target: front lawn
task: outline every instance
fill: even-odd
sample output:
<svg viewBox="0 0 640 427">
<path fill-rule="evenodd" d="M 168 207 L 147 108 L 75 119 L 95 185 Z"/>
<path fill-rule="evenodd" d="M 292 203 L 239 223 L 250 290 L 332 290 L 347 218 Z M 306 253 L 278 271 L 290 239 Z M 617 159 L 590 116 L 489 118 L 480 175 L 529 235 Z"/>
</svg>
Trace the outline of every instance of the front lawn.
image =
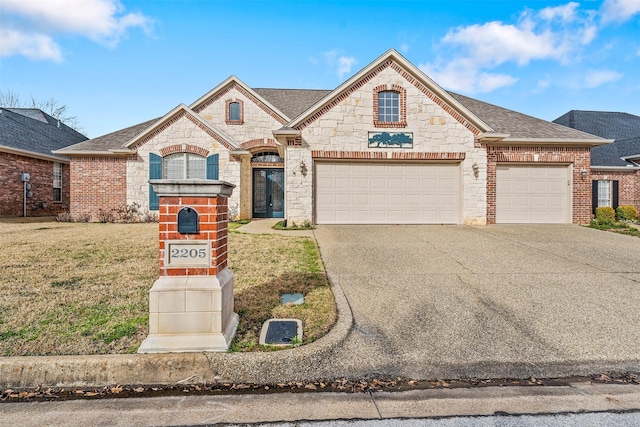
<svg viewBox="0 0 640 427">
<path fill-rule="evenodd" d="M 33 355 L 134 353 L 148 332 L 148 291 L 158 275 L 158 243 L 157 224 L 91 224 L 0 220 L 0 356 Z M 335 304 L 314 240 L 307 238 L 273 235 L 253 235 L 229 232 L 229 265 L 235 276 L 235 309 L 240 315 L 240 323 L 233 349 L 237 351 L 256 351 L 261 323 L 270 317 L 296 317 L 304 321 L 304 342 L 313 341 L 327 332 L 336 320 Z M 306 302 L 302 306 L 286 307 L 279 303 L 280 293 L 304 293 Z"/>
</svg>

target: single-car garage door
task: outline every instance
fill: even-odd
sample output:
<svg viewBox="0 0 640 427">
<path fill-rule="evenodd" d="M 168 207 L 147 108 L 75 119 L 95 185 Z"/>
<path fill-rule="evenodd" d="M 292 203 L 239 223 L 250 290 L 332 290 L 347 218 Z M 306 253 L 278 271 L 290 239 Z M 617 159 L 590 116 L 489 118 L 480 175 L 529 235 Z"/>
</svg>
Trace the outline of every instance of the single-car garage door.
<svg viewBox="0 0 640 427">
<path fill-rule="evenodd" d="M 454 224 L 460 223 L 460 164 L 413 164 L 399 163 L 317 162 L 315 164 L 315 185 L 316 223 L 321 224 Z"/>
<path fill-rule="evenodd" d="M 496 172 L 496 223 L 570 223 L 570 193 L 569 168 L 565 166 L 499 165 Z"/>
</svg>

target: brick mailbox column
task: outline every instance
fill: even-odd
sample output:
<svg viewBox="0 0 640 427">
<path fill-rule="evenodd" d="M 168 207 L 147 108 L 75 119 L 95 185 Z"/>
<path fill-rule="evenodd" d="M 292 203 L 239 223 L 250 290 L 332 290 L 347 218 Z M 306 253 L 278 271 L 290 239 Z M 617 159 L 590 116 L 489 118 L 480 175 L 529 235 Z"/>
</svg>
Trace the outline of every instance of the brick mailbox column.
<svg viewBox="0 0 640 427">
<path fill-rule="evenodd" d="M 149 334 L 139 348 L 138 353 L 216 351 L 226 351 L 235 333 L 239 316 L 233 312 L 233 274 L 227 267 L 227 245 L 228 199 L 235 185 L 223 181 L 203 180 L 149 180 L 159 198 L 159 278 L 150 289 L 149 310 Z"/>
</svg>

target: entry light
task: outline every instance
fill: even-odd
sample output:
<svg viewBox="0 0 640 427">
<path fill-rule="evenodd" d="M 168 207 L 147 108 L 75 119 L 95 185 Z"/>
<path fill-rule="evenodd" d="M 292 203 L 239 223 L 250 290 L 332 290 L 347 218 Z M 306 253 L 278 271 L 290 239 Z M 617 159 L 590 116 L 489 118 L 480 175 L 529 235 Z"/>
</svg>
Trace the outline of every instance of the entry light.
<svg viewBox="0 0 640 427">
<path fill-rule="evenodd" d="M 479 176 L 479 168 L 478 164 L 474 162 L 472 166 L 473 173 L 475 178 L 477 179 Z"/>
<path fill-rule="evenodd" d="M 580 175 L 583 180 L 586 179 L 587 175 L 587 171 L 586 169 L 582 169 L 580 172 Z"/>
<path fill-rule="evenodd" d="M 305 160 L 302 160 L 299 167 L 301 174 L 306 177 L 307 173 L 307 167 L 304 161 Z"/>
</svg>

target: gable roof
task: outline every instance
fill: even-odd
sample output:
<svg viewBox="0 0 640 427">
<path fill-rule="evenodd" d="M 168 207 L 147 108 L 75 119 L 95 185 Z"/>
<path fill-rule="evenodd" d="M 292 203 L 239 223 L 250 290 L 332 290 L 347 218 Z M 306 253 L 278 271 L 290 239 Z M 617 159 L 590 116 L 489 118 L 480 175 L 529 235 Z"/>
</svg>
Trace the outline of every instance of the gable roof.
<svg viewBox="0 0 640 427">
<path fill-rule="evenodd" d="M 611 144 L 592 148 L 591 153 L 591 165 L 594 167 L 635 167 L 640 157 L 640 137 L 626 140 L 617 140 Z M 635 160 L 636 164 L 629 162 L 626 158 Z"/>
<path fill-rule="evenodd" d="M 640 116 L 618 112 L 571 110 L 553 121 L 554 122 L 572 128 L 595 134 L 601 137 L 614 139 L 614 142 L 606 146 L 594 147 L 591 151 L 591 167 L 615 168 L 622 167 L 636 167 L 636 164 L 622 158 L 629 158 L 640 157 Z"/>
<path fill-rule="evenodd" d="M 597 142 L 601 140 L 602 145 L 608 141 L 588 133 L 573 129 L 531 116 L 458 94 L 449 91 L 450 95 L 464 105 L 471 111 L 489 125 L 494 132 L 509 135 L 505 140 L 531 140 L 535 139 L 556 140 L 561 139 L 581 141 L 580 140 Z"/>
<path fill-rule="evenodd" d="M 248 98 L 268 114 L 281 123 L 285 123 L 290 120 L 287 115 L 258 93 L 249 87 L 236 76 L 232 75 L 224 81 L 207 93 L 191 104 L 189 108 L 196 112 L 199 112 L 208 105 L 219 98 L 225 95 L 230 89 L 236 89 Z"/>
<path fill-rule="evenodd" d="M 290 118 L 295 118 L 307 110 L 316 103 L 333 91 L 331 90 L 307 89 L 282 89 L 260 88 L 256 88 L 253 90 L 267 100 Z"/>
<path fill-rule="evenodd" d="M 318 101 L 301 114 L 286 125 L 285 129 L 304 127 L 306 121 L 313 120 L 321 114 L 323 110 L 329 108 L 347 94 L 358 88 L 363 82 L 372 77 L 387 66 L 397 66 L 400 72 L 408 73 L 408 78 L 415 78 L 414 85 L 423 87 L 425 92 L 433 95 L 441 106 L 451 106 L 461 116 L 459 120 L 466 122 L 465 126 L 475 128 L 482 132 L 491 131 L 490 127 L 426 75 L 396 51 L 394 49 L 390 49 Z"/>
<path fill-rule="evenodd" d="M 200 116 L 184 104 L 180 104 L 166 115 L 153 123 L 133 138 L 126 142 L 121 148 L 128 149 L 132 151 L 136 148 L 145 143 L 150 139 L 164 130 L 174 122 L 180 118 L 185 117 L 191 121 L 203 131 L 213 138 L 224 145 L 230 151 L 238 150 L 243 151 L 230 137 Z"/>
<path fill-rule="evenodd" d="M 28 108 L 0 108 L 0 150 L 17 153 L 23 155 L 57 161 L 64 161 L 69 160 L 53 152 L 59 149 L 87 140 L 86 136 L 73 129 L 57 119 L 38 109 Z"/>
<path fill-rule="evenodd" d="M 618 140 L 624 140 L 634 138 L 640 136 L 640 116 L 619 112 L 595 111 L 572 110 L 552 121 L 568 127 L 586 132 L 605 138 Z"/>
<path fill-rule="evenodd" d="M 95 155 L 102 154 L 114 154 L 114 150 L 125 147 L 126 143 L 160 120 L 160 118 L 156 118 L 151 120 L 116 131 L 111 133 L 76 144 L 56 151 L 56 153 L 64 155 L 73 155 L 90 153 Z"/>
</svg>

